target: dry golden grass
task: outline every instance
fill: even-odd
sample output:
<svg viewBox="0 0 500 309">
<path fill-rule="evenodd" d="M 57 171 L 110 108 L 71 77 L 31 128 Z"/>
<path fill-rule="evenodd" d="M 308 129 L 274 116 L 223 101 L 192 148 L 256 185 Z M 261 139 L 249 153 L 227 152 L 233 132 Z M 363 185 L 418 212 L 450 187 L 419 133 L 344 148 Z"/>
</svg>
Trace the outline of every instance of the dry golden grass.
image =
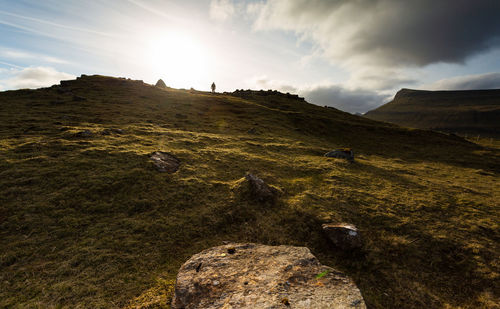
<svg viewBox="0 0 500 309">
<path fill-rule="evenodd" d="M 82 78 L 64 88 L 56 87 L 31 91 L 0 92 L 0 307 L 103 307 L 159 308 L 168 307 L 177 270 L 191 255 L 225 240 L 308 246 L 322 263 L 340 269 L 354 278 L 370 308 L 494 308 L 499 302 L 499 234 L 500 228 L 499 148 L 489 144 L 477 145 L 460 138 L 427 131 L 409 130 L 309 104 L 274 94 L 266 96 L 256 93 L 246 99 L 228 95 L 159 88 L 128 80 L 95 76 Z M 321 224 L 328 221 L 345 221 L 355 223 L 363 234 L 365 242 L 362 250 L 354 254 L 338 252 L 322 234 Z M 247 200 L 235 188 L 249 170 L 284 192 L 276 205 L 263 205 Z M 183 162 L 175 174 L 158 173 L 148 159 L 148 154 L 158 150 L 171 152 Z M 322 157 L 325 152 L 338 147 L 352 147 L 357 158 L 355 163 Z M 123 129 L 123 134 L 100 135 L 102 131 L 111 128 Z M 95 133 L 91 138 L 76 137 L 75 133 L 86 129 Z M 254 127 L 258 134 L 248 133 Z"/>
</svg>

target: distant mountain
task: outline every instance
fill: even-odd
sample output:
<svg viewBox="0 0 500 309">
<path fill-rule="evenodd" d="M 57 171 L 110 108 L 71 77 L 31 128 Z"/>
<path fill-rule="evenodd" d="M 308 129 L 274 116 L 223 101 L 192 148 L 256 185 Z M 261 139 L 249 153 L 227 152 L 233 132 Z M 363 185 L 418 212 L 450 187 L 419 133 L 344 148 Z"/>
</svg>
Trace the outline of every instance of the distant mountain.
<svg viewBox="0 0 500 309">
<path fill-rule="evenodd" d="M 398 92 L 392 101 L 374 110 L 367 112 L 364 116 L 370 119 L 394 123 L 403 126 L 424 129 L 430 129 L 461 134 L 477 134 L 491 136 L 500 136 L 500 89 L 486 90 L 440 91 L 430 91 L 403 89 Z"/>
</svg>

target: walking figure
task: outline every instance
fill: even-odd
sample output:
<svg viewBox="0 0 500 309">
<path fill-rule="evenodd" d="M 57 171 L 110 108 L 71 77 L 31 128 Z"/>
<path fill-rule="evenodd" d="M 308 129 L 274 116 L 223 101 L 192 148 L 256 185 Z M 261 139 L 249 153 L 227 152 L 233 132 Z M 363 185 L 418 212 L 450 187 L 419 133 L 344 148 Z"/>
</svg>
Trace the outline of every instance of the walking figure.
<svg viewBox="0 0 500 309">
<path fill-rule="evenodd" d="M 214 82 L 213 82 L 211 86 L 212 93 L 214 93 L 216 88 L 216 86 Z"/>
</svg>

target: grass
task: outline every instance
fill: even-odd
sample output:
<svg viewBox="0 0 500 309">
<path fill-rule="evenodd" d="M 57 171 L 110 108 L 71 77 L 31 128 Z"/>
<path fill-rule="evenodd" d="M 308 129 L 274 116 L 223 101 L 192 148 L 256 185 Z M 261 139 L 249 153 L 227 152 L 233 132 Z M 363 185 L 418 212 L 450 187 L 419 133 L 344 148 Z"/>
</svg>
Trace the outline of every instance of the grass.
<svg viewBox="0 0 500 309">
<path fill-rule="evenodd" d="M 495 308 L 500 301 L 499 280 L 499 146 L 490 140 L 481 145 L 456 137 L 428 131 L 411 130 L 308 104 L 302 101 L 277 94 L 265 95 L 256 91 L 245 97 L 171 89 L 161 89 L 130 80 L 93 76 L 81 78 L 63 87 L 2 92 L 0 99 L 0 307 L 108 308 L 113 307 L 150 308 L 168 308 L 178 267 L 192 255 L 225 240 L 306 246 L 325 264 L 343 270 L 355 280 L 370 308 Z M 364 238 L 363 250 L 355 254 L 339 253 L 322 234 L 321 224 L 330 221 L 346 221 L 357 225 Z M 275 205 L 260 204 L 245 198 L 238 189 L 246 172 L 252 172 L 283 192 Z M 181 168 L 174 174 L 158 173 L 148 159 L 148 154 L 158 150 L 171 152 L 182 161 Z M 323 153 L 338 147 L 354 148 L 356 163 L 322 157 Z M 123 134 L 100 135 L 101 131 L 112 128 L 123 129 Z M 81 130 L 90 130 L 95 134 L 88 138 L 74 136 Z"/>
</svg>

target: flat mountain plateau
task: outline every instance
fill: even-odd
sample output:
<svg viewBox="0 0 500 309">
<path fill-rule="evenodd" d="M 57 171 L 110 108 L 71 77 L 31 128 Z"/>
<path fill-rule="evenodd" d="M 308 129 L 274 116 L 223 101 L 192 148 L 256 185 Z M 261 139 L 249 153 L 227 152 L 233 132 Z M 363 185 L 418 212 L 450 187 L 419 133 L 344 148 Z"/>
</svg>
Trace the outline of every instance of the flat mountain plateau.
<svg viewBox="0 0 500 309">
<path fill-rule="evenodd" d="M 0 307 L 115 308 L 168 308 L 178 268 L 193 254 L 226 241 L 305 246 L 324 264 L 339 269 L 355 280 L 369 308 L 497 308 L 500 301 L 499 281 L 500 224 L 500 153 L 498 144 L 478 145 L 457 136 L 416 129 L 408 129 L 309 104 L 297 97 L 270 91 L 247 91 L 223 94 L 155 87 L 138 81 L 100 76 L 84 76 L 49 88 L 0 92 Z M 363 246 L 359 251 L 346 252 L 332 246 L 320 227 L 326 222 L 347 222 L 356 225 L 363 236 Z M 282 192 L 274 205 L 249 199 L 238 189 L 248 171 Z M 149 157 L 155 151 L 169 152 L 181 162 L 175 173 L 158 172 Z M 324 153 L 339 147 L 351 147 L 355 155 L 355 162 L 323 157 Z"/>
<path fill-rule="evenodd" d="M 403 89 L 397 93 L 392 101 L 378 108 L 366 113 L 365 117 L 375 120 L 388 122 L 412 128 L 429 129 L 469 136 L 480 136 L 500 138 L 500 89 L 482 90 L 440 91 L 431 91 Z"/>
</svg>

